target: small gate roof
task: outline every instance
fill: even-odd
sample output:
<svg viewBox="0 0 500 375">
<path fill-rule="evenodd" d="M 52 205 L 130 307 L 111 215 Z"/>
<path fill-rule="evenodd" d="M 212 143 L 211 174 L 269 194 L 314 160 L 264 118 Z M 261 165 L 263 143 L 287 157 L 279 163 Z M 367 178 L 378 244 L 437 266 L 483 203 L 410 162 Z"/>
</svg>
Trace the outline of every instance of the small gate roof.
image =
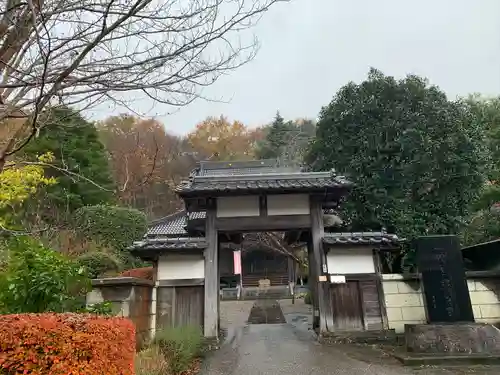
<svg viewBox="0 0 500 375">
<path fill-rule="evenodd" d="M 364 245 L 398 246 L 403 241 L 396 235 L 383 232 L 347 232 L 341 233 L 337 232 L 325 232 L 323 242 L 328 246 Z"/>
<path fill-rule="evenodd" d="M 180 211 L 151 222 L 145 235 L 146 238 L 163 236 L 170 237 L 178 237 L 187 236 L 187 232 L 185 228 L 187 224 L 187 215 L 185 211 Z"/>
<path fill-rule="evenodd" d="M 201 251 L 207 247 L 207 243 L 205 237 L 176 237 L 178 238 L 170 237 L 160 237 L 158 238 L 146 238 L 140 241 L 136 241 L 129 247 L 129 251 L 134 255 L 142 259 L 149 260 L 153 260 L 166 251 L 172 252 Z"/>
</svg>

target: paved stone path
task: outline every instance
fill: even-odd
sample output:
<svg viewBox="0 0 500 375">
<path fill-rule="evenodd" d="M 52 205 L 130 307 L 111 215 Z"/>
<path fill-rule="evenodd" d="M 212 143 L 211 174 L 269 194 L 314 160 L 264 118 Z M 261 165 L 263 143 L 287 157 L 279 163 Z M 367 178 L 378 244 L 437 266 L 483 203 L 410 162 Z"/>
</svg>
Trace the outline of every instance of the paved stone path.
<svg viewBox="0 0 500 375">
<path fill-rule="evenodd" d="M 281 324 L 286 323 L 282 310 L 279 303 L 275 300 L 262 300 L 260 301 L 256 301 L 252 307 L 248 319 L 248 324 Z"/>
<path fill-rule="evenodd" d="M 416 370 L 403 367 L 395 361 L 374 356 L 372 351 L 359 351 L 351 346 L 343 346 L 329 347 L 318 344 L 309 328 L 307 313 L 309 307 L 298 304 L 292 306 L 289 302 L 281 301 L 286 323 L 280 324 L 245 324 L 243 315 L 248 319 L 253 302 L 246 301 L 221 304 L 221 324 L 228 329 L 228 341 L 206 361 L 202 375 L 338 375 L 449 375 L 475 374 L 480 375 L 500 374 L 499 370 L 483 368 L 466 369 L 460 368 L 447 370 L 443 369 L 427 368 Z"/>
</svg>

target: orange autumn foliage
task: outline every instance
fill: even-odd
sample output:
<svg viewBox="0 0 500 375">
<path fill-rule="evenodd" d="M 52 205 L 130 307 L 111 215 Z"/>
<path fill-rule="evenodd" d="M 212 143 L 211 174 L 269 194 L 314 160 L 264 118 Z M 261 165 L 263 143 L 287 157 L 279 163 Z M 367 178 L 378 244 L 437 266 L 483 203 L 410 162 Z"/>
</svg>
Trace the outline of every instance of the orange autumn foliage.
<svg viewBox="0 0 500 375">
<path fill-rule="evenodd" d="M 253 132 L 248 129 L 244 124 L 238 121 L 231 122 L 224 116 L 218 117 L 209 117 L 197 125 L 194 131 L 188 135 L 188 141 L 192 148 L 197 151 L 200 159 L 220 160 L 224 161 L 235 160 L 249 160 L 254 158 L 253 152 L 255 139 Z"/>
<path fill-rule="evenodd" d="M 135 337 L 135 328 L 133 323 L 128 319 L 116 317 L 104 317 L 96 315 L 66 313 L 62 314 L 50 313 L 34 314 L 0 315 L 0 373 L 42 375 L 134 375 Z"/>
<path fill-rule="evenodd" d="M 153 267 L 144 267 L 142 268 L 138 268 L 127 270 L 121 273 L 120 276 L 125 277 L 132 277 L 136 278 L 149 280 L 153 281 L 153 275 L 154 271 Z"/>
</svg>

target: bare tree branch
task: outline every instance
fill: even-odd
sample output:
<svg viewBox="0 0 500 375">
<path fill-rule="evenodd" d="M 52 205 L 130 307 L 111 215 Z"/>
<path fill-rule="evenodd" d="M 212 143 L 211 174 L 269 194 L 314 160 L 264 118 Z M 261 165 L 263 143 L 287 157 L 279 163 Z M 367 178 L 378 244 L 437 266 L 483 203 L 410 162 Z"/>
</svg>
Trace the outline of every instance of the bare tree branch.
<svg viewBox="0 0 500 375">
<path fill-rule="evenodd" d="M 75 179 L 81 179 L 93 185 L 99 189 L 112 192 L 114 190 L 107 189 L 81 174 L 74 172 L 68 169 L 59 167 L 50 163 L 40 162 L 18 161 L 16 162 L 5 165 L 4 169 L 11 168 L 15 168 L 21 165 L 33 165 L 42 167 L 46 168 L 50 168 L 54 169 Z"/>
<path fill-rule="evenodd" d="M 0 128 L 7 119 L 24 116 L 28 122 L 27 133 L 0 148 L 0 172 L 7 157 L 18 151 L 37 134 L 40 125 L 37 121 L 38 115 L 48 105 L 85 106 L 102 104 L 102 100 L 113 100 L 120 104 L 137 102 L 141 97 L 177 107 L 186 105 L 203 96 L 202 89 L 212 84 L 223 74 L 239 67 L 252 59 L 259 48 L 256 39 L 245 40 L 241 31 L 254 25 L 262 15 L 273 4 L 286 0 L 32 0 L 0 0 L 0 69 L 2 76 L 0 83 Z"/>
<path fill-rule="evenodd" d="M 296 255 L 294 251 L 303 248 L 304 244 L 298 244 L 294 246 L 287 245 L 284 239 L 284 233 L 268 232 L 259 232 L 257 233 L 253 233 L 245 234 L 244 238 L 247 245 L 260 245 L 266 247 L 271 250 L 280 253 L 289 257 L 299 264 L 303 263 L 301 259 Z"/>
</svg>

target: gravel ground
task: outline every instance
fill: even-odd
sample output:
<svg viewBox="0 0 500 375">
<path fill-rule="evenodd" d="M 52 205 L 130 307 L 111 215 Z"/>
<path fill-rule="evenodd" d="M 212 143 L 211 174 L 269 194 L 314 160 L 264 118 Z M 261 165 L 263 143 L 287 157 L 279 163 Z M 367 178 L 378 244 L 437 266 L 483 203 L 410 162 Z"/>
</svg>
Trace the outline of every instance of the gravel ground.
<svg viewBox="0 0 500 375">
<path fill-rule="evenodd" d="M 319 344 L 310 328 L 311 318 L 310 307 L 299 300 L 293 305 L 290 300 L 281 300 L 280 306 L 287 323 L 277 324 L 246 324 L 255 301 L 229 301 L 221 302 L 221 325 L 228 330 L 228 338 L 222 348 L 209 357 L 202 368 L 202 375 L 341 375 L 464 375 L 468 374 L 487 375 L 500 374 L 500 367 L 490 367 L 456 368 L 448 369 L 432 367 L 412 369 L 401 366 L 396 360 L 369 346 L 346 345 L 324 346 Z M 261 309 L 267 305 L 257 301 Z"/>
</svg>

